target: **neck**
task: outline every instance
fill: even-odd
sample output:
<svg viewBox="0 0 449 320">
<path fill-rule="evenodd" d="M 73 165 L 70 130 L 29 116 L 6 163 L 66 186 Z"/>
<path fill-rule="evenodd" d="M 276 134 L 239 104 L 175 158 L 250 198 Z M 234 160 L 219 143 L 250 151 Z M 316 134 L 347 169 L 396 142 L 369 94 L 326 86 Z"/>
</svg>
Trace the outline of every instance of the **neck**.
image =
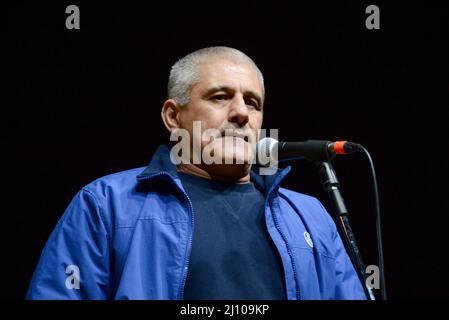
<svg viewBox="0 0 449 320">
<path fill-rule="evenodd" d="M 176 167 L 178 171 L 211 180 L 215 180 L 227 182 L 240 183 L 248 183 L 250 180 L 249 168 L 235 168 L 235 165 L 220 165 L 222 170 L 213 170 L 211 166 L 205 166 L 190 164 L 181 164 Z"/>
</svg>

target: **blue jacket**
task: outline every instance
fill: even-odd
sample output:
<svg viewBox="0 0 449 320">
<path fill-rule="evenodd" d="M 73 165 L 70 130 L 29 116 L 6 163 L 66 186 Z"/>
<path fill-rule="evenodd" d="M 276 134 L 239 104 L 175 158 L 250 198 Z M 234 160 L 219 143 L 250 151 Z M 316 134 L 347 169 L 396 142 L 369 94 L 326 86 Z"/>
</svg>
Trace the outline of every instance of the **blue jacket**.
<svg viewBox="0 0 449 320">
<path fill-rule="evenodd" d="M 149 166 L 130 170 L 106 176 L 92 182 L 79 191 L 71 202 L 46 243 L 27 293 L 27 299 L 183 299 L 183 290 L 188 269 L 194 223 L 194 209 L 169 158 L 169 146 L 161 145 L 155 153 Z M 333 221 L 322 205 L 317 199 L 280 187 L 281 180 L 291 171 L 288 167 L 274 175 L 262 177 L 252 170 L 251 179 L 266 196 L 265 215 L 267 228 L 279 252 L 283 265 L 288 299 L 366 299 L 364 291 L 340 238 Z"/>
</svg>

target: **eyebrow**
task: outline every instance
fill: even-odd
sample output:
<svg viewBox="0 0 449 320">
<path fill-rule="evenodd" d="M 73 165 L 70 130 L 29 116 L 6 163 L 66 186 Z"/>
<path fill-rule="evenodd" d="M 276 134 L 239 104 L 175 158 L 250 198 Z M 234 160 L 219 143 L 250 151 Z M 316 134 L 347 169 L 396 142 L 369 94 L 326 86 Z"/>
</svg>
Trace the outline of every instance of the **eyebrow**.
<svg viewBox="0 0 449 320">
<path fill-rule="evenodd" d="M 231 92 L 235 92 L 235 90 L 227 86 L 217 86 L 209 88 L 206 92 L 205 92 L 203 96 L 208 96 L 216 92 L 220 91 Z M 262 99 L 260 95 L 253 91 L 249 90 L 245 92 L 244 91 L 244 96 L 249 96 L 257 100 L 257 102 L 261 108 L 262 106 Z"/>
</svg>

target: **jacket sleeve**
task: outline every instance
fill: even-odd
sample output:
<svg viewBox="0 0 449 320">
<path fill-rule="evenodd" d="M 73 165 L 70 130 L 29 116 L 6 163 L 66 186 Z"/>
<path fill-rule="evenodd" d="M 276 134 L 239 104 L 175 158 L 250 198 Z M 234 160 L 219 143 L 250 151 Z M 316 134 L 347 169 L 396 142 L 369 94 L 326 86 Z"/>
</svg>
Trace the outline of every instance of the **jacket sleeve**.
<svg viewBox="0 0 449 320">
<path fill-rule="evenodd" d="M 102 216 L 101 209 L 94 195 L 83 188 L 72 200 L 47 241 L 31 281 L 27 294 L 25 299 L 108 299 L 110 290 L 109 237 Z"/>
<path fill-rule="evenodd" d="M 331 226 L 333 239 L 335 248 L 336 278 L 335 299 L 340 300 L 366 300 L 367 298 L 364 289 L 350 258 L 347 253 L 341 238 L 334 222 L 326 210 L 326 215 Z"/>
</svg>

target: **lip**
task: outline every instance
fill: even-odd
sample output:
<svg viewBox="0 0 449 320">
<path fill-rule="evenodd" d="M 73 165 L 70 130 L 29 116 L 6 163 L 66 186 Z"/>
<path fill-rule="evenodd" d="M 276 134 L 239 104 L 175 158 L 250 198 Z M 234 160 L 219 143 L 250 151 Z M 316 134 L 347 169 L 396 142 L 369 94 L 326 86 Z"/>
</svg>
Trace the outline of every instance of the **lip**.
<svg viewBox="0 0 449 320">
<path fill-rule="evenodd" d="M 223 138 L 224 137 L 228 137 L 239 138 L 245 141 L 245 142 L 249 142 L 249 137 L 250 136 L 239 133 L 234 133 L 231 135 L 225 135 L 225 133 L 222 133 L 221 137 Z"/>
</svg>

